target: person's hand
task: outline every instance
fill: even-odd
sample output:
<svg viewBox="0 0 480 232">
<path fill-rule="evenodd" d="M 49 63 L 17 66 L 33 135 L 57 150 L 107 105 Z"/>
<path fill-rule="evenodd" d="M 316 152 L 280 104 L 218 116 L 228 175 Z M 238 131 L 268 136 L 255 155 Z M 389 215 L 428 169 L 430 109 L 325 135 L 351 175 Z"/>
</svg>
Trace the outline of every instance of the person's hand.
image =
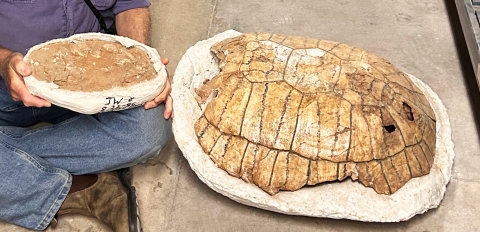
<svg viewBox="0 0 480 232">
<path fill-rule="evenodd" d="M 164 118 L 166 119 L 173 118 L 174 114 L 173 113 L 173 100 L 171 96 L 170 95 L 172 89 L 171 86 L 169 75 L 167 69 L 167 78 L 165 87 L 163 91 L 156 97 L 152 100 L 146 103 L 145 102 L 144 108 L 148 110 L 149 109 L 157 107 L 160 104 L 164 102 L 165 104 Z M 167 58 L 162 58 L 161 62 L 165 65 L 169 64 L 169 59 Z"/>
<path fill-rule="evenodd" d="M 23 59 L 23 55 L 17 52 L 11 54 L 5 59 L 0 68 L 0 72 L 5 80 L 7 86 L 9 90 L 11 96 L 14 101 L 22 101 L 25 106 L 30 107 L 50 107 L 51 103 L 30 93 L 26 86 L 23 78 L 27 76 L 31 75 L 32 72 L 27 63 Z"/>
</svg>

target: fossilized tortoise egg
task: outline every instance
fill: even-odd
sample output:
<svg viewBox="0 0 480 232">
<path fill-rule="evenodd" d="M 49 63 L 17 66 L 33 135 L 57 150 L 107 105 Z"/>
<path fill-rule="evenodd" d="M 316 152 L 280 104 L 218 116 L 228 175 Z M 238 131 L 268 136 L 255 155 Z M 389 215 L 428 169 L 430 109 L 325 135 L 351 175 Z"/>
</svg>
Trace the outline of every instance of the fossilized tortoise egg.
<svg viewBox="0 0 480 232">
<path fill-rule="evenodd" d="M 249 33 L 217 43 L 211 49 L 219 59 L 221 71 L 217 76 L 197 90 L 199 103 L 210 97 L 204 112 L 195 124 L 195 130 L 200 144 L 216 165 L 231 175 L 258 186 L 271 195 L 281 190 L 295 191 L 303 186 L 344 179 L 350 177 L 381 194 L 393 194 L 411 179 L 428 174 L 432 166 L 435 154 L 435 115 L 423 93 L 412 83 L 408 75 L 398 69 L 386 60 L 366 51 L 347 45 L 328 41 L 263 33 Z"/>
</svg>

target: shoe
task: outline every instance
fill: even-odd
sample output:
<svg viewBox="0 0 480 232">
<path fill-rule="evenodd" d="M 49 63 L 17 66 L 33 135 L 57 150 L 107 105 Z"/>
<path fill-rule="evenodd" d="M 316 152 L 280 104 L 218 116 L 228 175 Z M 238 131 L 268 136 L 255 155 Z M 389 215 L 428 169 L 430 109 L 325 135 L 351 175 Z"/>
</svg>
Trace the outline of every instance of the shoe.
<svg viewBox="0 0 480 232">
<path fill-rule="evenodd" d="M 140 231 L 136 201 L 135 189 L 130 183 L 130 174 L 128 169 L 122 169 L 115 172 L 111 172 L 99 174 L 97 182 L 91 186 L 83 190 L 68 194 L 60 209 L 57 213 L 57 216 L 69 214 L 78 214 L 86 216 L 94 217 L 103 222 L 115 232 L 136 232 Z"/>
</svg>

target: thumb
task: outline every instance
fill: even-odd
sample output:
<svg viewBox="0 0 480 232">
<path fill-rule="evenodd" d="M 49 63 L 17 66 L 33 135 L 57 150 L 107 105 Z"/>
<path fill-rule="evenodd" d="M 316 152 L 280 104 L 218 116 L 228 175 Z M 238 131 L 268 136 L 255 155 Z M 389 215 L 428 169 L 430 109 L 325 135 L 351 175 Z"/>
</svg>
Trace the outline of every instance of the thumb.
<svg viewBox="0 0 480 232">
<path fill-rule="evenodd" d="M 28 64 L 23 60 L 23 55 L 20 53 L 17 52 L 13 53 L 11 58 L 10 59 L 10 67 L 18 74 L 22 76 L 27 76 L 31 75 L 32 72 Z"/>
<path fill-rule="evenodd" d="M 17 59 L 14 64 L 14 68 L 17 73 L 24 77 L 32 74 L 32 72 L 30 68 L 26 62 L 21 59 Z"/>
</svg>

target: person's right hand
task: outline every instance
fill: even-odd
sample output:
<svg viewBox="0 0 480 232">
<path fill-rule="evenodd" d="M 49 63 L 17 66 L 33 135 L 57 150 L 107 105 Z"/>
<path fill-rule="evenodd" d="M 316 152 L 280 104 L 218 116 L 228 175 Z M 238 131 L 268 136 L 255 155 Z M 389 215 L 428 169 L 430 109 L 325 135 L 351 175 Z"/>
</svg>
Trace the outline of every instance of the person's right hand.
<svg viewBox="0 0 480 232">
<path fill-rule="evenodd" d="M 23 55 L 15 51 L 6 58 L 1 66 L 1 73 L 4 79 L 9 90 L 11 96 L 14 101 L 22 101 L 25 106 L 30 107 L 50 107 L 51 103 L 30 93 L 26 86 L 23 78 L 27 76 L 31 75 L 32 71 L 28 65 L 23 59 Z"/>
</svg>

